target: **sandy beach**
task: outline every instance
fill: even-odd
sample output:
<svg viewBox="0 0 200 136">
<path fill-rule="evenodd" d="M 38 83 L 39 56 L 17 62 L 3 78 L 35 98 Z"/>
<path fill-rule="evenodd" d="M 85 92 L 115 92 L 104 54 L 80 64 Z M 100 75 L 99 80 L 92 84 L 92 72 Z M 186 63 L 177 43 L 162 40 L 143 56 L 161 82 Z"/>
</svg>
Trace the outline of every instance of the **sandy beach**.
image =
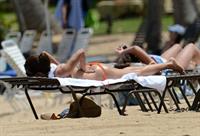
<svg viewBox="0 0 200 136">
<path fill-rule="evenodd" d="M 33 136 L 37 135 L 44 136 L 60 136 L 64 135 L 83 136 L 98 136 L 102 135 L 109 136 L 134 136 L 196 136 L 200 136 L 200 112 L 176 112 L 172 111 L 169 113 L 164 113 L 158 114 L 155 112 L 141 112 L 139 106 L 127 106 L 127 116 L 120 116 L 117 111 L 116 108 L 112 109 L 105 107 L 102 108 L 102 116 L 95 118 L 82 118 L 72 119 L 68 118 L 60 120 L 35 120 L 33 114 L 28 106 L 20 112 L 14 112 L 13 108 L 11 108 L 10 104 L 1 97 L 1 102 L 0 106 L 2 110 L 1 109 L 0 116 L 0 136 Z M 54 112 L 59 113 L 63 109 L 68 106 L 63 102 L 62 104 L 54 106 L 46 105 L 45 104 L 46 99 L 41 97 L 42 98 L 34 98 L 33 101 L 39 115 L 42 113 L 50 112 Z M 22 102 L 15 102 L 19 104 Z M 65 97 L 68 99 L 70 97 Z"/>
<path fill-rule="evenodd" d="M 128 106 L 126 110 L 127 116 L 120 116 L 117 111 L 116 108 L 110 109 L 108 105 L 107 100 L 103 101 L 105 106 L 102 106 L 102 116 L 95 118 L 80 118 L 72 119 L 68 118 L 59 120 L 35 120 L 31 110 L 25 98 L 18 98 L 12 99 L 11 103 L 7 100 L 6 101 L 5 96 L 0 96 L 0 136 L 73 136 L 140 136 L 200 136 L 200 112 L 190 112 L 192 111 L 178 112 L 172 111 L 169 113 L 162 112 L 160 115 L 155 112 L 142 112 L 138 106 Z M 97 37 L 91 38 L 90 45 L 87 51 L 88 55 L 101 54 L 103 53 L 108 54 L 115 52 L 112 50 L 122 43 L 129 44 L 133 38 L 131 34 L 125 34 L 122 39 L 121 35 L 102 37 L 101 38 Z M 33 98 L 33 102 L 37 111 L 39 115 L 43 113 L 50 113 L 54 112 L 57 113 L 61 112 L 64 108 L 69 106 L 69 102 L 72 100 L 70 95 L 64 97 L 63 101 L 59 102 L 60 97 L 59 96 L 55 104 L 55 100 L 54 95 L 48 94 L 42 94 L 41 96 Z M 109 48 L 108 52 L 102 52 L 101 48 L 105 48 L 105 46 Z M 17 110 L 22 109 L 19 111 L 15 111 L 10 105 L 14 103 Z M 98 47 L 98 53 L 96 50 Z"/>
</svg>

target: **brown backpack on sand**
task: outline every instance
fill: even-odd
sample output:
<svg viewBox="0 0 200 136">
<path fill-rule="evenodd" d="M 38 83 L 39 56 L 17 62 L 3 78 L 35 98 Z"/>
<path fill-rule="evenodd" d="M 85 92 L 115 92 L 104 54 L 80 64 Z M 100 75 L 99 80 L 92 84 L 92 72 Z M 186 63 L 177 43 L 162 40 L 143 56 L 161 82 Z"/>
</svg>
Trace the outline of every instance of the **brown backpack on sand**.
<svg viewBox="0 0 200 136">
<path fill-rule="evenodd" d="M 81 99 L 82 95 L 78 94 L 76 94 L 76 96 L 80 106 L 80 110 L 78 109 L 78 105 L 75 101 L 71 103 L 69 108 L 69 112 L 66 117 L 68 118 L 72 118 L 87 117 L 99 117 L 101 114 L 101 107 L 95 103 L 92 99 L 86 96 L 85 97 Z"/>
<path fill-rule="evenodd" d="M 41 119 L 48 120 L 56 120 L 64 118 L 72 118 L 89 117 L 99 117 L 101 114 L 101 107 L 95 103 L 92 99 L 86 96 L 83 99 L 81 94 L 76 94 L 77 102 L 78 100 L 79 106 L 76 101 L 72 102 L 70 105 L 68 113 L 64 113 L 66 114 L 63 116 L 58 115 L 60 114 L 56 115 L 55 113 L 49 113 L 41 114 Z M 80 105 L 80 109 L 78 108 Z"/>
</svg>

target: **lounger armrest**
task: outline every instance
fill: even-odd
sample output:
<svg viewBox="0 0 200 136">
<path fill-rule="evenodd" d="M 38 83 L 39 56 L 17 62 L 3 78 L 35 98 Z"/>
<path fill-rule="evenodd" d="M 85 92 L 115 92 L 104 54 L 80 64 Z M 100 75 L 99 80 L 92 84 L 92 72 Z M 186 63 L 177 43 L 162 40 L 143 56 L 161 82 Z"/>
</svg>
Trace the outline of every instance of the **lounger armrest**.
<svg viewBox="0 0 200 136">
<path fill-rule="evenodd" d="M 22 85 L 23 86 L 28 86 L 26 87 L 30 88 L 38 86 L 60 86 L 60 84 L 57 79 L 52 79 L 40 77 L 17 77 L 15 78 L 0 78 L 0 80 L 5 81 L 3 82 L 7 82 L 14 86 L 18 86 Z"/>
</svg>

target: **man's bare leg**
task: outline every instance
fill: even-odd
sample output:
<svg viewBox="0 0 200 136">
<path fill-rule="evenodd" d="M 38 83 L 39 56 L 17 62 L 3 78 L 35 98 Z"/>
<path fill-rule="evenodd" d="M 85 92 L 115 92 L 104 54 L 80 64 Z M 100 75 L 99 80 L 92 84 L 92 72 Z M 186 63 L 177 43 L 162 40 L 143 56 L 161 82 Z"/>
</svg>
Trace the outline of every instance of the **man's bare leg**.
<svg viewBox="0 0 200 136">
<path fill-rule="evenodd" d="M 176 44 L 174 45 L 167 50 L 163 53 L 162 53 L 161 57 L 166 58 L 164 59 L 169 60 L 171 57 L 176 58 L 177 54 L 182 50 L 182 45 L 178 44 Z"/>
<path fill-rule="evenodd" d="M 192 44 L 187 44 L 189 45 L 185 46 L 185 48 L 178 54 L 176 58 L 175 58 L 178 63 L 185 69 L 187 69 L 191 61 L 195 62 L 196 64 L 200 64 L 200 52 L 198 48 L 197 49 L 196 45 Z"/>
</svg>

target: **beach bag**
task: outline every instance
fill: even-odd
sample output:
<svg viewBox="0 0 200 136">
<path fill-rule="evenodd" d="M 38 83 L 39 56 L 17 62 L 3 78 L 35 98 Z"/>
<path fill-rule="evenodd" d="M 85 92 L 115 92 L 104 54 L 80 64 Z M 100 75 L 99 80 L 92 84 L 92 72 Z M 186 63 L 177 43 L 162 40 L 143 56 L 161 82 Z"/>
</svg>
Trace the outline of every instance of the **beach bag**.
<svg viewBox="0 0 200 136">
<path fill-rule="evenodd" d="M 86 96 L 81 100 L 82 95 L 78 94 L 76 94 L 78 101 L 80 105 L 81 110 L 79 112 L 78 107 L 77 101 L 76 103 L 75 101 L 71 103 L 69 109 L 68 113 L 66 117 L 71 118 L 87 117 L 99 117 L 101 114 L 101 107 L 94 102 L 91 98 Z"/>
<path fill-rule="evenodd" d="M 55 120 L 67 118 L 72 118 L 89 117 L 99 117 L 101 114 L 101 107 L 95 103 L 92 99 L 86 96 L 84 98 L 80 98 L 83 96 L 79 94 L 76 94 L 77 100 L 80 106 L 80 109 L 82 110 L 79 110 L 77 102 L 73 101 L 70 105 L 69 108 L 65 109 L 59 114 L 51 113 L 47 113 L 41 114 L 40 118 L 46 120 Z"/>
</svg>

